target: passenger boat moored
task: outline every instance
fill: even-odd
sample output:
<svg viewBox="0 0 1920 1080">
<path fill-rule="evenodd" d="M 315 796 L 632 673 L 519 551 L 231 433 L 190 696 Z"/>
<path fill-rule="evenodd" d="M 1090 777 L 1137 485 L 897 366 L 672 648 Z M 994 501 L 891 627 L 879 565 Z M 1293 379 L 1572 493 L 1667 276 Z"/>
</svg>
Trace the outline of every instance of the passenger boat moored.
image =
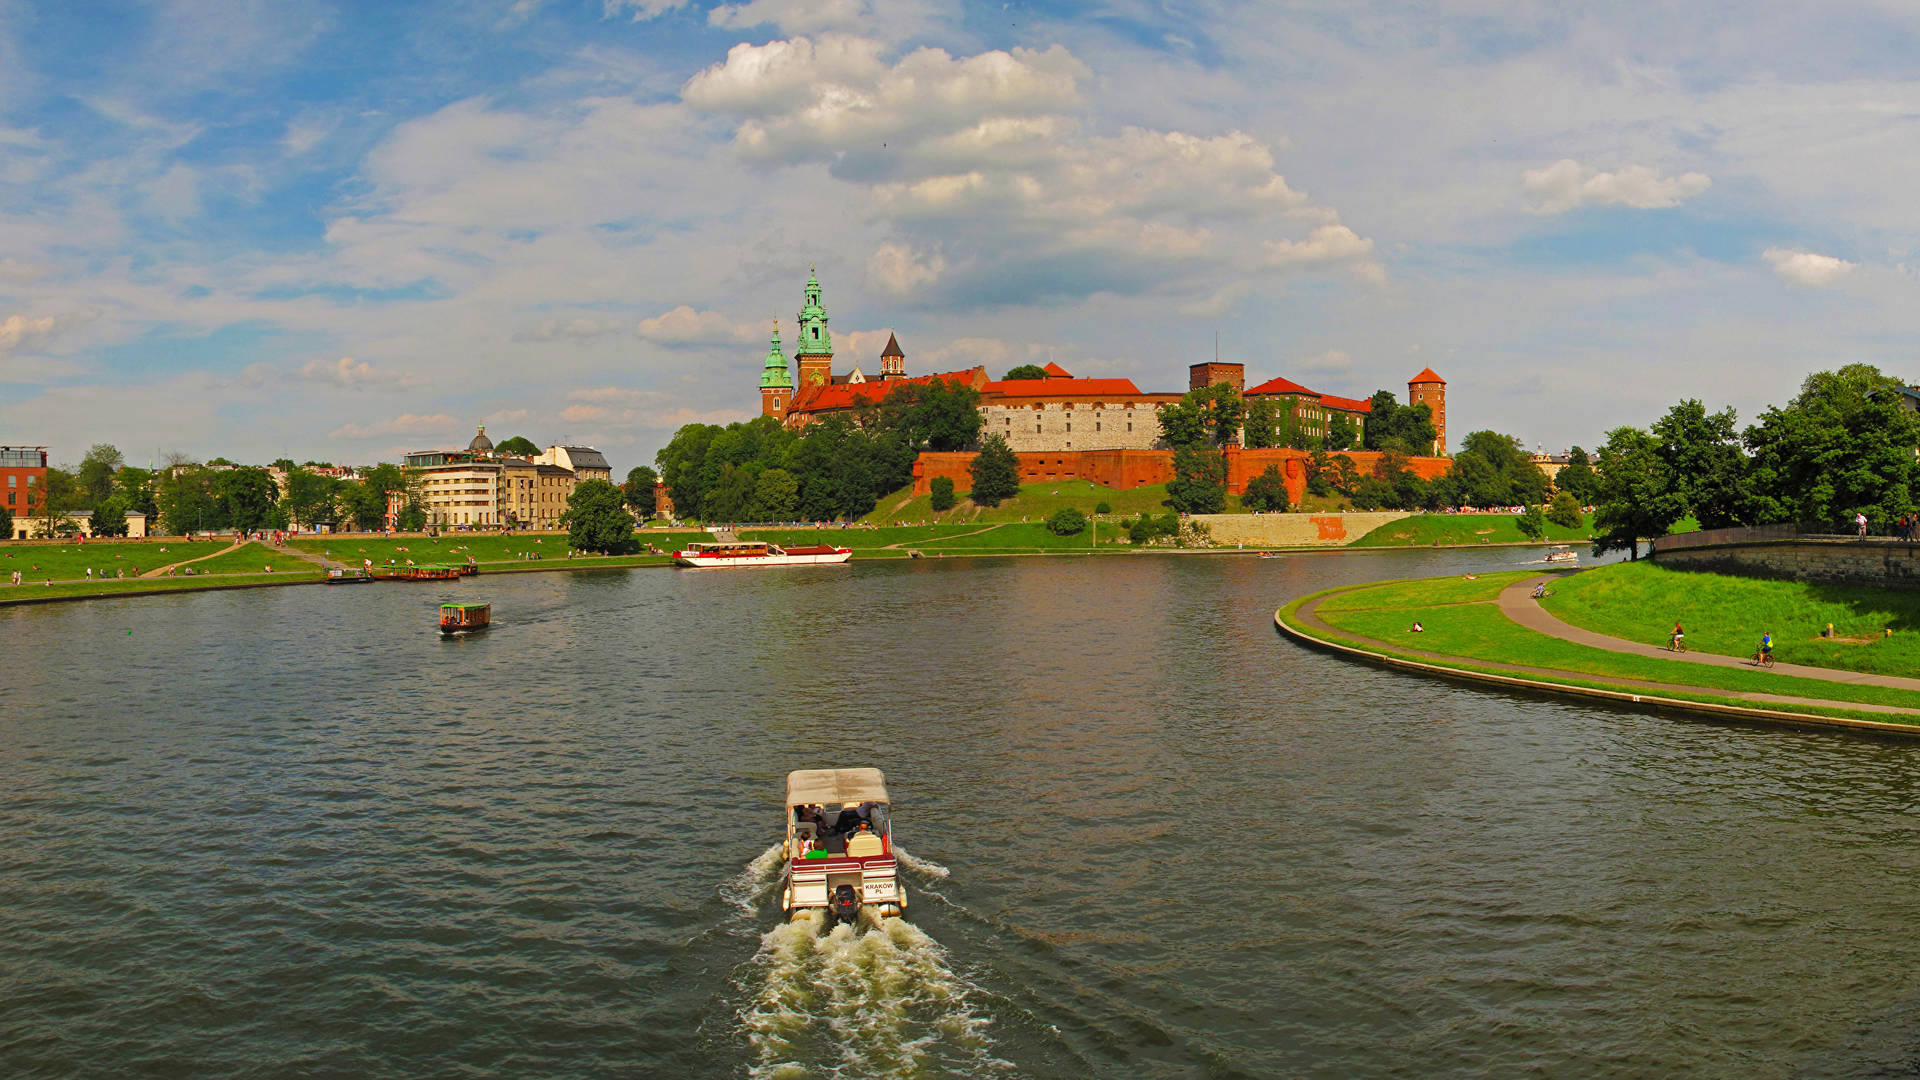
<svg viewBox="0 0 1920 1080">
<path fill-rule="evenodd" d="M 689 544 L 685 550 L 675 552 L 674 561 L 677 566 L 688 568 L 729 568 L 767 566 L 835 564 L 848 562 L 853 549 L 821 545 L 799 546 L 786 548 L 763 541 L 724 541 Z"/>
<path fill-rule="evenodd" d="M 783 910 L 790 919 L 814 909 L 827 909 L 836 921 L 855 922 L 862 907 L 871 907 L 881 916 L 900 916 L 908 900 L 900 881 L 890 825 L 890 805 L 882 772 L 874 768 L 798 770 L 788 775 L 784 819 L 786 867 L 782 890 Z"/>
<path fill-rule="evenodd" d="M 470 634 L 486 630 L 490 625 L 490 603 L 447 603 L 440 605 L 439 614 L 440 633 L 444 636 Z"/>
</svg>

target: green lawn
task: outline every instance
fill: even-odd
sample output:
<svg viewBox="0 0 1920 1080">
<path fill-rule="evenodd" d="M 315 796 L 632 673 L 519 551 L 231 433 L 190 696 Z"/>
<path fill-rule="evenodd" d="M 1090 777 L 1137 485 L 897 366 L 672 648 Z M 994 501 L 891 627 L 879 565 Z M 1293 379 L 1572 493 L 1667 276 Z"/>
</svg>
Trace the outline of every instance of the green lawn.
<svg viewBox="0 0 1920 1080">
<path fill-rule="evenodd" d="M 1453 578 L 1387 583 L 1335 595 L 1315 611 L 1329 627 L 1411 650 L 1430 651 L 1464 659 L 1547 668 L 1582 675 L 1642 680 L 1738 692 L 1768 693 L 1920 709 L 1920 694 L 1885 688 L 1834 683 L 1745 668 L 1727 669 L 1661 658 L 1624 655 L 1535 633 L 1507 619 L 1493 603 L 1500 589 L 1531 574 L 1525 571 L 1481 576 L 1474 582 Z M 1416 620 L 1425 627 L 1418 635 L 1407 632 Z M 1565 580 L 1555 588 L 1564 597 Z"/>
<path fill-rule="evenodd" d="M 1548 610 L 1569 623 L 1612 636 L 1663 645 L 1675 620 L 1685 627 L 1689 648 L 1732 656 L 1751 656 L 1762 633 L 1773 633 L 1776 657 L 1783 662 L 1908 677 L 1920 670 L 1920 594 L 1872 588 L 1767 580 L 1667 569 L 1647 560 L 1592 569 L 1563 579 L 1546 602 Z M 1831 622 L 1836 638 L 1821 638 L 1820 631 Z"/>
<path fill-rule="evenodd" d="M 90 541 L 84 544 L 49 545 L 33 543 L 0 542 L 0 585 L 10 580 L 12 570 L 21 570 L 31 582 L 74 580 L 86 580 L 86 569 L 90 567 L 108 577 L 123 569 L 131 577 L 137 569 L 143 572 L 165 565 L 215 553 L 231 546 L 225 541 L 191 542 L 175 539 L 156 539 L 141 541 Z"/>
<path fill-rule="evenodd" d="M 1166 485 L 1153 485 L 1121 491 L 1078 479 L 1023 485 L 1019 495 L 994 507 L 978 507 L 965 500 L 966 491 L 955 492 L 963 500 L 947 511 L 936 513 L 931 509 L 930 496 L 912 496 L 910 485 L 881 498 L 863 523 L 887 525 L 900 521 L 936 523 L 982 523 L 1040 521 L 1058 509 L 1072 507 L 1090 515 L 1100 502 L 1107 502 L 1114 514 L 1165 513 Z"/>
<path fill-rule="evenodd" d="M 319 579 L 319 569 L 308 567 L 313 572 L 237 575 L 211 578 L 198 576 L 149 579 L 110 580 L 105 582 L 57 581 L 49 587 L 37 583 L 10 588 L 0 578 L 0 605 L 58 597 L 85 595 L 102 597 L 135 592 L 184 590 L 209 587 L 254 584 L 286 585 Z"/>
<path fill-rule="evenodd" d="M 443 562 L 463 562 L 470 553 L 478 564 L 523 562 L 522 553 L 540 554 L 547 562 L 566 559 L 569 539 L 565 533 L 514 534 L 503 537 L 496 534 L 470 533 L 429 538 L 419 537 L 306 536 L 292 541 L 291 546 L 355 566 L 364 558 L 370 558 L 378 566 L 390 559 L 402 564 L 411 557 L 416 563 Z M 672 549 L 688 541 L 709 538 L 707 533 L 696 530 L 669 531 L 650 529 L 640 536 L 641 542 Z"/>
<path fill-rule="evenodd" d="M 1519 532 L 1515 515 L 1504 513 L 1477 514 L 1420 514 L 1378 527 L 1350 545 L 1357 547 L 1497 544 L 1534 542 Z M 1548 523 L 1545 540 L 1560 543 L 1589 543 L 1590 523 L 1574 529 Z"/>
<path fill-rule="evenodd" d="M 1038 522 L 996 524 L 971 524 L 839 529 L 742 530 L 742 539 L 766 540 L 783 545 L 829 544 L 853 548 L 857 558 L 907 557 L 909 547 L 928 555 L 943 554 L 968 555 L 1045 553 L 1092 550 L 1093 528 L 1069 537 L 1056 536 Z M 1116 521 L 1099 525 L 1100 548 L 1105 549 L 1126 534 Z"/>
</svg>

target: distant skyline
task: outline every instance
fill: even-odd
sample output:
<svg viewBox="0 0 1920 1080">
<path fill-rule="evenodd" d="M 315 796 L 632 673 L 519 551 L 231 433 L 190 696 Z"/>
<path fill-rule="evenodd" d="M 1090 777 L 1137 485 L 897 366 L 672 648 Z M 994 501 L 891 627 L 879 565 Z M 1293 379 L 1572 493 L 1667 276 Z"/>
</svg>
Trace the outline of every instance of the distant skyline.
<svg viewBox="0 0 1920 1080">
<path fill-rule="evenodd" d="M 1250 383 L 1281 374 L 1321 391 L 1362 398 L 1431 366 L 1449 381 L 1449 440 L 1490 427 L 1555 450 L 1653 419 L 1682 396 L 1754 414 L 1793 395 L 1805 373 L 1859 360 L 1920 377 L 1920 204 L 1912 195 L 1920 149 L 1920 11 L 1905 3 L 1624 3 L 1592 8 L 1532 3 L 939 3 L 932 0 L 501 0 L 439 4 L 176 0 L 108 5 L 0 0 L 0 444 L 48 444 L 63 463 L 106 441 L 139 464 L 159 454 L 369 462 L 488 434 L 600 446 L 620 471 L 650 461 L 679 424 L 757 416 L 759 372 L 775 319 L 789 341 L 809 267 L 818 268 L 840 370 L 875 370 L 889 330 L 898 334 L 910 373 L 1055 360 L 1077 375 L 1130 377 L 1145 390 L 1184 390 L 1186 365 L 1213 357 L 1246 364 Z"/>
</svg>

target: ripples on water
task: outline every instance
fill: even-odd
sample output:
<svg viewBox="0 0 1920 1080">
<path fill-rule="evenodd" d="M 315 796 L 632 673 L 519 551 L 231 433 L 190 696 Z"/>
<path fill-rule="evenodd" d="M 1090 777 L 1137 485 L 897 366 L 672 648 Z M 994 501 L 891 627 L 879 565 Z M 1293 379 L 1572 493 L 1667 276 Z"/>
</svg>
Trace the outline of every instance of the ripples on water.
<svg viewBox="0 0 1920 1080">
<path fill-rule="evenodd" d="M 1351 665 L 1278 639 L 1269 616 L 1284 597 L 1347 580 L 1493 569 L 1524 554 L 1464 552 L 1253 559 L 941 560 L 781 575 L 575 574 L 481 577 L 450 586 L 275 590 L 0 611 L 9 655 L 62 659 L 14 666 L 0 730 L 0 1076 L 855 1076 L 1222 1077 L 1396 1075 L 1891 1076 L 1912 1074 L 1920 1041 L 1920 950 L 1909 931 L 1920 776 L 1908 744 L 1716 725 L 1493 694 Z M 780 923 L 774 900 L 780 783 L 791 768 L 858 763 L 887 769 L 913 898 L 907 919 L 854 928 Z M 431 633 L 436 602 L 475 595 L 495 602 L 493 633 L 451 644 Z"/>
</svg>

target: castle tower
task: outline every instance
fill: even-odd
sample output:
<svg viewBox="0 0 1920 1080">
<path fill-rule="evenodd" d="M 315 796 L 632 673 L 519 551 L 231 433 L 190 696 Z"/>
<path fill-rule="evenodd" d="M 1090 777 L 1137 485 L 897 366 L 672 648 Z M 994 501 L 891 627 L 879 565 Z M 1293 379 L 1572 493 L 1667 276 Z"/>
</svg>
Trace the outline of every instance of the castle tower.
<svg viewBox="0 0 1920 1080">
<path fill-rule="evenodd" d="M 889 340 L 885 349 L 881 355 L 881 370 L 880 377 L 882 381 L 891 381 L 905 378 L 904 355 L 897 342 L 897 337 L 890 332 Z"/>
<path fill-rule="evenodd" d="M 1423 370 L 1409 381 L 1408 406 L 1424 403 L 1429 406 L 1436 435 L 1432 452 L 1434 456 L 1444 456 L 1446 452 L 1445 415 L 1445 381 L 1429 367 Z"/>
<path fill-rule="evenodd" d="M 766 358 L 761 382 L 762 404 L 762 414 L 784 422 L 786 411 L 791 402 L 793 388 L 786 359 L 782 351 L 777 322 L 773 328 L 770 350 Z"/>
<path fill-rule="evenodd" d="M 827 385 L 831 380 L 831 362 L 833 353 L 830 336 L 827 326 L 829 320 L 821 303 L 821 287 L 812 269 L 805 288 L 803 309 L 798 314 L 800 338 L 796 358 L 798 362 L 798 389 L 804 391 L 816 385 Z"/>
</svg>

